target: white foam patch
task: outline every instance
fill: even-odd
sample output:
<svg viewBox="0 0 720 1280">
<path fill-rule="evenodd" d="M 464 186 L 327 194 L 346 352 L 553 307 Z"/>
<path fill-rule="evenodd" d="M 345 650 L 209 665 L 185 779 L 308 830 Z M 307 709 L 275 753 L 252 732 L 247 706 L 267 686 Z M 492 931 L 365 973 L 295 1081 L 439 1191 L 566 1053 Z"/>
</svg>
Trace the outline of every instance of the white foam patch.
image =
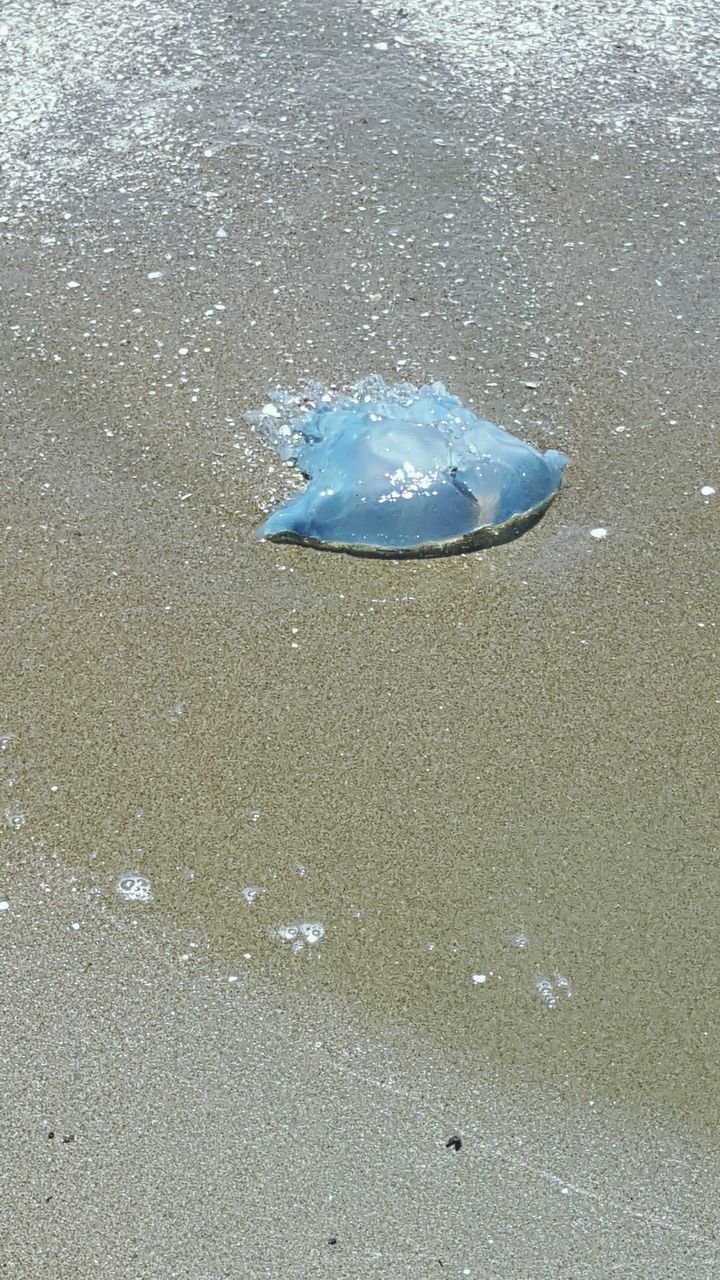
<svg viewBox="0 0 720 1280">
<path fill-rule="evenodd" d="M 583 0 L 571 4 L 549 0 L 447 0 L 407 0 L 405 21 L 397 23 L 397 0 L 376 0 L 372 13 L 379 19 L 392 19 L 392 33 L 401 33 L 401 45 L 429 44 L 441 49 L 456 71 L 482 79 L 489 105 L 500 112 L 505 104 L 516 102 L 526 110 L 572 102 L 576 115 L 588 110 L 615 128 L 650 114 L 673 129 L 694 119 L 701 125 L 707 123 L 707 106 L 720 87 L 720 60 L 708 33 L 716 29 L 716 5 L 706 0 Z M 687 90 L 680 105 L 676 95 L 668 100 L 668 76 L 681 77 Z"/>
<path fill-rule="evenodd" d="M 186 66 L 188 48 L 195 61 L 201 54 L 211 60 L 213 34 L 207 32 L 207 49 L 198 50 L 197 19 L 192 8 L 172 0 L 156 0 L 150 5 L 129 0 L 115 0 L 111 7 L 89 0 L 6 0 L 0 8 L 0 49 L 3 73 L 0 103 L 0 132 L 3 154 L 2 196 L 9 197 L 16 191 L 44 202 L 62 193 L 64 179 L 76 185 L 92 180 L 100 152 L 147 154 L 158 146 L 179 102 L 193 97 L 189 76 L 175 76 L 169 71 L 176 60 Z M 93 126 L 92 137 L 87 136 L 89 103 Z M 185 48 L 185 57 L 177 57 L 176 50 Z"/>
</svg>

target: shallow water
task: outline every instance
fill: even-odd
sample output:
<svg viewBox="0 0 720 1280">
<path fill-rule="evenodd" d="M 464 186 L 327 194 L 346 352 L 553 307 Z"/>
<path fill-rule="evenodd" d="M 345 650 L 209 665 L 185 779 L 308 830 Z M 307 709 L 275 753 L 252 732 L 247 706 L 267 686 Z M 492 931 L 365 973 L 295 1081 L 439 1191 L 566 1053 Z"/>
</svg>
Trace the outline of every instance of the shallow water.
<svg viewBox="0 0 720 1280">
<path fill-rule="evenodd" d="M 666 93 L 683 105 L 680 76 L 637 88 L 631 51 L 614 48 L 600 116 L 554 100 L 546 80 L 505 102 L 414 29 L 355 8 L 307 6 L 180 10 L 119 4 L 113 45 L 91 6 L 74 2 L 55 31 L 49 6 L 23 96 L 4 102 L 11 153 L 3 206 L 2 506 L 3 660 L 0 720 L 5 901 L 35 883 L 29 851 L 53 857 L 81 886 L 90 929 L 95 899 L 187 936 L 217 972 L 254 976 L 280 1008 L 318 999 L 374 1041 L 393 1031 L 469 1081 L 495 1071 L 508 1094 L 531 1085 L 576 1117 L 591 1103 L 716 1151 L 719 993 L 714 940 L 718 919 L 717 494 L 717 400 L 708 371 L 717 357 L 715 125 L 696 86 L 690 130 L 670 127 Z M 243 424 L 271 387 L 316 378 L 341 387 L 368 372 L 420 382 L 439 377 L 484 416 L 573 458 L 563 493 L 542 523 L 516 544 L 452 561 L 395 565 L 255 544 L 253 531 L 265 511 L 292 492 L 294 480 Z M 115 886 L 132 874 L 150 881 L 153 902 L 124 903 Z M 16 31 L 31 20 L 27 5 L 11 2 L 2 21 Z M 41 72 L 63 62 L 51 113 Z M 325 932 L 292 952 L 304 924 Z M 78 29 L 76 69 L 64 58 Z"/>
</svg>

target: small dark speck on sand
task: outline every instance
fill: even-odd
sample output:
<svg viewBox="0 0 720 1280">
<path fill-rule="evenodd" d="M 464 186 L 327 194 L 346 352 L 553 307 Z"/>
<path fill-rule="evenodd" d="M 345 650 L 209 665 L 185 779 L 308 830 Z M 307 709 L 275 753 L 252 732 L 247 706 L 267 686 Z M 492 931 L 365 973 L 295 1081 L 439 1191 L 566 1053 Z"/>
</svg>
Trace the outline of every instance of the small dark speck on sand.
<svg viewBox="0 0 720 1280">
<path fill-rule="evenodd" d="M 451 1148 L 456 1151 L 460 1150 L 462 1146 L 462 1140 L 459 1135 L 454 1135 L 445 1143 L 447 1149 Z"/>
</svg>

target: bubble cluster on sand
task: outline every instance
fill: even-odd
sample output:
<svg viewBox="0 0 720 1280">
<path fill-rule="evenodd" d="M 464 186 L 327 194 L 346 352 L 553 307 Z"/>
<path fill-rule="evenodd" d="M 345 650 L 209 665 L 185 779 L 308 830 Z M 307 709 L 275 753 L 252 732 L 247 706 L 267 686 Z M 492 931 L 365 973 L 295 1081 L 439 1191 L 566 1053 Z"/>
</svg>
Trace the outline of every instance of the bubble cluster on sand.
<svg viewBox="0 0 720 1280">
<path fill-rule="evenodd" d="M 146 902 L 151 902 L 154 898 L 150 882 L 147 878 L 135 873 L 129 873 L 120 877 L 116 886 L 117 893 L 127 901 Z"/>
<path fill-rule="evenodd" d="M 300 954 L 308 946 L 313 946 L 324 937 L 325 929 L 320 922 L 293 922 L 278 927 L 272 931 L 273 936 L 282 941 L 290 943 L 293 954 Z"/>
<path fill-rule="evenodd" d="M 559 1002 L 563 997 L 568 998 L 572 996 L 572 990 L 569 980 L 556 971 L 552 981 L 543 975 L 536 980 L 536 989 L 543 1004 L 550 1010 L 557 1008 Z"/>
</svg>

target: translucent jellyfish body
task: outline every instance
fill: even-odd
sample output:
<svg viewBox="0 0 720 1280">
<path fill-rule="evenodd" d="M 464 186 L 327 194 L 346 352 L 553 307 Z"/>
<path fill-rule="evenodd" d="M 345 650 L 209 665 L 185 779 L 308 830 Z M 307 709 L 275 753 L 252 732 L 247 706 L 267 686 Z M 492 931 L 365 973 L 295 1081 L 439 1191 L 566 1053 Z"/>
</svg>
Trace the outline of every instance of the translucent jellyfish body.
<svg viewBox="0 0 720 1280">
<path fill-rule="evenodd" d="M 555 449 L 543 453 L 468 410 L 438 382 L 419 389 L 408 384 L 389 386 L 378 379 L 358 384 L 348 396 L 317 389 L 303 400 L 278 392 L 264 409 L 248 416 L 256 431 L 283 459 L 294 464 L 309 480 L 306 488 L 272 513 L 258 531 L 261 538 L 365 555 L 396 557 L 447 555 L 513 540 L 535 524 L 560 490 L 566 457 Z"/>
</svg>

